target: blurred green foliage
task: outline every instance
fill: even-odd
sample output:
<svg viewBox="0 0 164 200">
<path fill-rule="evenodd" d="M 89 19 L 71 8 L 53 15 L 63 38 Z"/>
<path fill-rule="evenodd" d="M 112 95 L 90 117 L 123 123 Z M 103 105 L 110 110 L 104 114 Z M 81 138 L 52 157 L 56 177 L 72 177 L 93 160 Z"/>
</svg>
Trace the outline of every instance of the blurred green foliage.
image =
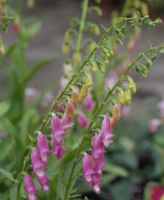
<svg viewBox="0 0 164 200">
<path fill-rule="evenodd" d="M 32 22 L 20 22 L 13 20 L 13 22 L 10 26 L 10 30 L 16 35 L 16 39 L 13 43 L 6 47 L 2 54 L 0 56 L 0 69 L 7 78 L 5 87 L 6 93 L 5 97 L 1 97 L 0 106 L 0 147 L 1 151 L 0 156 L 0 199 L 6 200 L 9 199 L 16 199 L 13 194 L 16 194 L 15 189 L 17 182 L 16 180 L 23 162 L 24 162 L 24 155 L 28 147 L 27 143 L 31 135 L 39 124 L 41 117 L 39 114 L 37 104 L 31 106 L 26 100 L 26 90 L 29 85 L 29 83 L 38 72 L 51 61 L 45 59 L 35 63 L 31 67 L 28 61 L 27 55 L 27 51 L 30 42 L 33 37 L 37 34 L 40 29 L 40 23 Z M 12 15 L 13 19 L 16 17 Z"/>
</svg>

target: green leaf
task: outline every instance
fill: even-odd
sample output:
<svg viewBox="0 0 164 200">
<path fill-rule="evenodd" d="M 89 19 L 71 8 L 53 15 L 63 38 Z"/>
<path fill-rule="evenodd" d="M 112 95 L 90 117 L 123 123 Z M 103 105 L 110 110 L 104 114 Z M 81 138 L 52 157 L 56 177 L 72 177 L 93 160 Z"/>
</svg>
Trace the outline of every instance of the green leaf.
<svg viewBox="0 0 164 200">
<path fill-rule="evenodd" d="M 105 170 L 109 173 L 115 176 L 127 177 L 128 175 L 128 171 L 124 168 L 117 165 L 115 165 L 111 163 L 107 165 Z"/>
<path fill-rule="evenodd" d="M 0 117 L 2 117 L 7 111 L 9 107 L 9 104 L 6 102 L 0 102 Z"/>
<path fill-rule="evenodd" d="M 26 73 L 28 74 L 23 78 L 22 83 L 25 84 L 31 80 L 39 71 L 47 65 L 49 64 L 54 60 L 52 59 L 48 60 L 45 60 L 41 61 L 33 66 L 32 69 L 28 72 L 30 73 Z"/>
<path fill-rule="evenodd" d="M 1 176 L 2 177 L 6 178 L 12 182 L 17 183 L 17 182 L 13 177 L 11 173 L 2 168 L 0 168 L 0 172 Z"/>
<path fill-rule="evenodd" d="M 157 47 L 152 47 L 144 52 L 140 53 L 136 59 L 128 66 L 129 69 L 134 68 L 138 74 L 139 73 L 141 76 L 146 77 L 147 77 L 148 73 L 150 72 L 151 68 L 154 63 L 154 62 L 157 58 L 159 55 L 164 53 L 164 46 L 161 46 Z"/>
</svg>

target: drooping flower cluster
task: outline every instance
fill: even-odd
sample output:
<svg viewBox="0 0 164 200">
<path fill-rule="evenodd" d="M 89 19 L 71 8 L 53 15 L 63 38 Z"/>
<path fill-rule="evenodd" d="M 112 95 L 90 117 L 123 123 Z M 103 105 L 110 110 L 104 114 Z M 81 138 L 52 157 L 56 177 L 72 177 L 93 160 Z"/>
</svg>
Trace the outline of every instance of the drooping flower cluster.
<svg viewBox="0 0 164 200">
<path fill-rule="evenodd" d="M 113 135 L 109 116 L 107 115 L 105 115 L 102 123 L 102 127 L 99 133 L 94 136 L 92 140 L 92 150 L 91 154 L 86 153 L 83 158 L 83 171 L 86 182 L 94 189 L 96 193 L 100 192 L 101 181 L 102 173 L 104 169 L 105 165 L 105 147 L 108 147 L 112 142 Z"/>
<path fill-rule="evenodd" d="M 49 182 L 48 177 L 46 173 L 46 171 L 48 163 L 48 156 L 49 158 L 50 151 L 47 138 L 44 134 L 40 133 L 39 134 L 37 140 L 37 145 L 33 150 L 31 155 L 32 167 L 33 171 L 39 182 L 43 190 L 43 191 L 48 192 L 49 190 Z M 31 176 L 28 175 L 24 177 L 24 182 L 25 190 L 28 196 L 28 198 L 29 200 L 33 200 L 37 199 L 36 193 L 36 189 Z"/>
<path fill-rule="evenodd" d="M 31 156 L 32 163 L 32 167 L 33 171 L 35 174 L 43 190 L 46 192 L 49 190 L 49 185 L 48 176 L 46 175 L 46 171 L 48 163 L 48 159 L 50 152 L 48 144 L 48 141 L 45 135 L 41 133 L 38 136 L 37 143 L 37 147 L 33 149 Z"/>
<path fill-rule="evenodd" d="M 63 157 L 64 153 L 64 137 L 68 130 L 68 129 L 72 127 L 73 123 L 71 118 L 70 118 L 66 115 L 62 118 L 57 117 L 59 116 L 54 116 L 52 119 L 52 144 L 54 156 L 55 154 L 57 158 L 60 159 Z"/>
<path fill-rule="evenodd" d="M 32 151 L 31 157 L 32 167 L 33 172 L 40 184 L 43 190 L 43 191 L 48 192 L 49 190 L 49 180 L 47 175 L 46 172 L 48 164 L 48 159 L 51 153 L 57 157 L 57 159 L 62 159 L 64 155 L 65 151 L 64 144 L 64 140 L 65 136 L 72 127 L 73 126 L 73 122 L 78 103 L 79 103 L 79 98 L 75 97 L 77 98 L 69 101 L 66 107 L 63 105 L 59 106 L 58 111 L 59 112 L 64 113 L 61 117 L 55 114 L 52 116 L 51 123 L 52 134 L 51 141 L 51 145 L 52 149 L 49 148 L 48 140 L 46 136 L 40 132 L 37 139 L 37 145 Z M 37 199 L 37 195 L 36 194 L 37 190 L 33 182 L 32 178 L 33 177 L 28 175 L 24 177 L 24 186 L 29 200 L 33 200 Z M 79 95 L 81 99 L 80 100 L 81 101 L 83 97 L 85 100 L 84 104 L 87 111 L 90 112 L 94 109 L 95 104 L 91 96 L 92 95 L 86 96 L 81 93 Z M 89 124 L 89 120 L 87 116 L 83 113 L 82 112 L 78 113 L 77 118 L 80 126 L 83 128 L 88 128 Z"/>
</svg>

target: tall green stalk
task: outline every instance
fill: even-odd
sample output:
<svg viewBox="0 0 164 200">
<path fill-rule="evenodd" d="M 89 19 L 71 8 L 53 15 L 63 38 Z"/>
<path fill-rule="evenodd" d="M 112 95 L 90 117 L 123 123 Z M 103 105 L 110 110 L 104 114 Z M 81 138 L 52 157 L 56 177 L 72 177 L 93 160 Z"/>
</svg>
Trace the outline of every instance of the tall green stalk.
<svg viewBox="0 0 164 200">
<path fill-rule="evenodd" d="M 82 7 L 82 14 L 80 22 L 80 26 L 77 40 L 75 52 L 78 53 L 80 53 L 83 40 L 83 34 L 86 22 L 87 15 L 88 11 L 88 7 L 89 3 L 88 0 L 84 0 Z"/>
</svg>

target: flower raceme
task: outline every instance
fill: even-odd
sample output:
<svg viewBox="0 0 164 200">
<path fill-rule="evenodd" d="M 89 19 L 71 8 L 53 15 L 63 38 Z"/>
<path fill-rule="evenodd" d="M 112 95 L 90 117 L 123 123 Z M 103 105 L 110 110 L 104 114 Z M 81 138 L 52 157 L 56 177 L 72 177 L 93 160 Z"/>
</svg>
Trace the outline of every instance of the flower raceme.
<svg viewBox="0 0 164 200">
<path fill-rule="evenodd" d="M 50 151 L 47 138 L 43 133 L 39 133 L 37 139 L 37 145 L 32 151 L 31 157 L 32 167 L 33 171 L 39 182 L 43 190 L 43 191 L 48 192 L 49 190 L 49 181 L 46 171 L 48 163 L 48 158 L 50 154 Z M 36 194 L 36 188 L 32 180 L 32 177 L 28 175 L 24 177 L 24 184 L 25 190 L 27 194 L 29 200 L 35 200 L 37 199 Z"/>
<path fill-rule="evenodd" d="M 49 179 L 47 173 L 48 161 L 50 154 L 54 154 L 58 159 L 62 159 L 65 153 L 64 142 L 65 136 L 72 127 L 76 109 L 77 105 L 70 101 L 65 108 L 63 106 L 62 112 L 63 114 L 61 118 L 56 114 L 52 116 L 51 123 L 51 128 L 52 132 L 51 139 L 51 149 L 50 149 L 48 140 L 45 134 L 39 132 L 37 139 L 37 143 L 36 147 L 32 149 L 31 157 L 32 169 L 43 191 L 48 192 L 49 190 Z M 101 147 L 96 147 L 99 146 L 99 139 L 95 137 L 95 140 L 93 146 L 93 150 L 95 155 L 94 162 L 95 167 L 92 168 L 98 173 L 94 177 L 94 185 L 99 182 L 95 188 L 98 192 L 98 187 L 100 183 L 101 177 L 101 173 L 104 167 L 104 152 L 103 150 L 101 160 L 98 152 L 95 152 L 99 149 L 104 148 L 104 143 L 108 143 L 109 138 L 107 137 L 106 133 L 110 131 L 110 128 L 105 121 L 102 130 L 101 140 L 104 142 Z M 27 176 L 24 181 L 25 189 L 29 200 L 36 200 L 36 191 L 34 183 L 32 181 L 32 176 Z M 81 128 L 88 128 L 90 123 L 89 119 L 84 112 L 77 112 L 77 120 Z M 91 95 L 87 95 L 85 100 L 84 105 L 87 111 L 90 112 L 94 109 L 95 103 L 93 100 Z M 33 189 L 28 188 L 34 188 Z M 97 153 L 97 158 L 96 156 Z"/>
<path fill-rule="evenodd" d="M 108 115 L 105 115 L 102 123 L 102 127 L 98 135 L 97 133 L 92 139 L 92 149 L 91 154 L 88 154 L 86 153 L 83 158 L 83 169 L 84 177 L 86 181 L 97 193 L 100 192 L 101 180 L 102 173 L 104 169 L 105 165 L 105 147 L 107 147 L 112 143 L 113 133 L 112 135 L 112 130 L 110 122 L 110 119 Z"/>
</svg>

